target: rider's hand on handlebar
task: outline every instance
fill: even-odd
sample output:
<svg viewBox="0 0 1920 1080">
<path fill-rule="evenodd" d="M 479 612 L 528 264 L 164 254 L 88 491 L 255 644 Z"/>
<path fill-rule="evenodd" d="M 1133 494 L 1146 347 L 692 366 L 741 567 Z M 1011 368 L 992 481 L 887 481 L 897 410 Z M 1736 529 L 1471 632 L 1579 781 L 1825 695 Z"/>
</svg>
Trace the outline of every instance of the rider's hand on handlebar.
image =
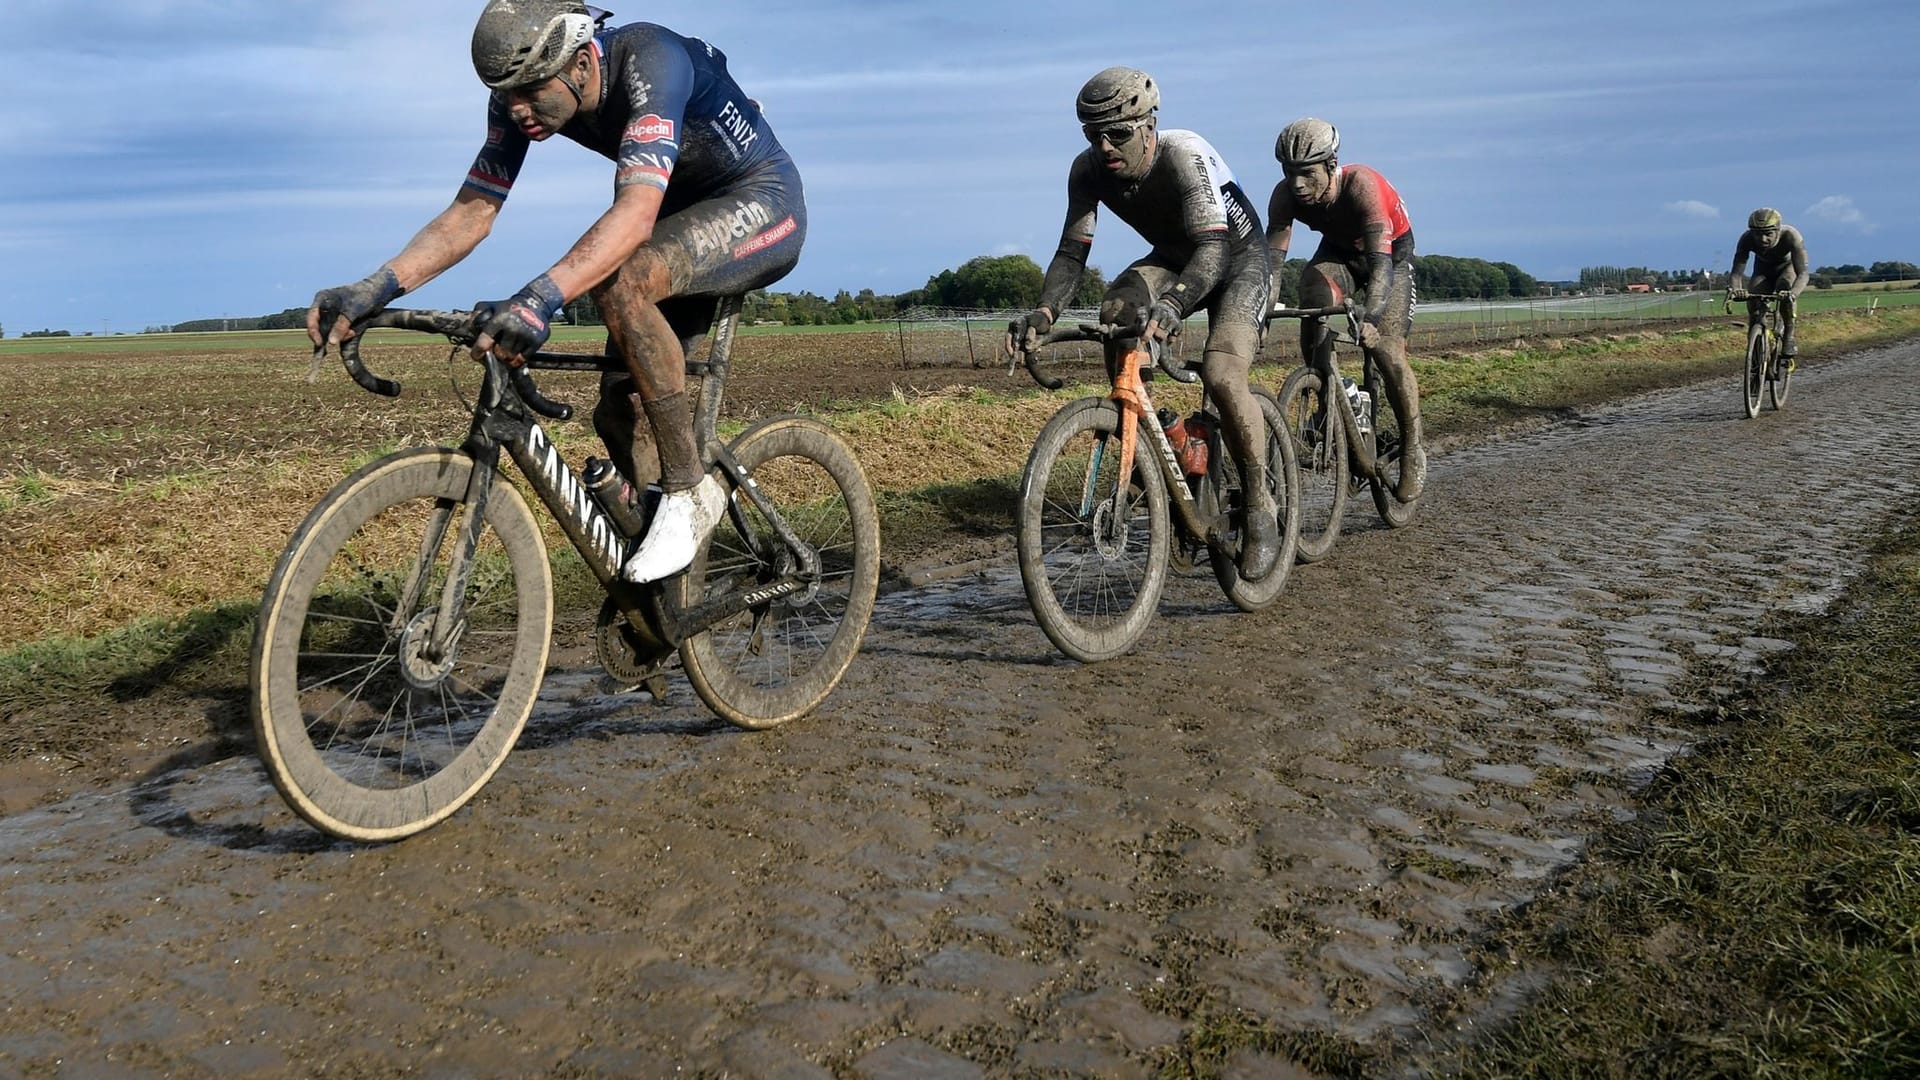
<svg viewBox="0 0 1920 1080">
<path fill-rule="evenodd" d="M 1364 318 L 1357 323 L 1357 335 L 1359 345 L 1364 349 L 1374 349 L 1380 341 L 1380 331 L 1378 325 L 1370 319 Z"/>
<path fill-rule="evenodd" d="M 350 325 L 377 312 L 405 292 L 391 267 L 382 266 L 378 271 L 355 283 L 317 291 L 307 314 L 306 325 L 310 340 L 317 349 L 329 344 L 337 344 L 355 335 Z"/>
<path fill-rule="evenodd" d="M 1005 343 L 1005 350 L 1009 356 L 1024 352 L 1034 352 L 1039 346 L 1039 339 L 1049 333 L 1054 323 L 1053 313 L 1044 307 L 1040 307 L 1010 322 Z"/>
<path fill-rule="evenodd" d="M 1166 341 L 1178 334 L 1183 324 L 1183 318 L 1176 306 L 1169 300 L 1163 298 L 1156 301 L 1148 310 L 1144 336 L 1153 341 Z"/>
<path fill-rule="evenodd" d="M 476 304 L 473 313 L 478 335 L 471 349 L 472 358 L 480 360 L 489 352 L 511 367 L 520 367 L 527 357 L 538 351 L 549 340 L 551 319 L 564 307 L 564 297 L 548 275 L 543 274 L 507 300 Z"/>
</svg>

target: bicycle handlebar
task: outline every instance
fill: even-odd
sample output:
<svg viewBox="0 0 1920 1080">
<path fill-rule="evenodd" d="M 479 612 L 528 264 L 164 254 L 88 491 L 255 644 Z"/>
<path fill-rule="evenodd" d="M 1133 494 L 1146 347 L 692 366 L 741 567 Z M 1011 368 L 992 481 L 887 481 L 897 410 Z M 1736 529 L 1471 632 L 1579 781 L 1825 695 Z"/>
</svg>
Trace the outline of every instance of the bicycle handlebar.
<svg viewBox="0 0 1920 1080">
<path fill-rule="evenodd" d="M 1141 324 L 1091 323 L 1083 322 L 1071 327 L 1057 328 L 1040 338 L 1033 351 L 1016 347 L 1016 352 L 1022 356 L 1027 370 L 1039 385 L 1048 390 L 1056 390 L 1065 385 L 1065 380 L 1052 375 L 1040 365 L 1039 350 L 1047 345 L 1076 341 L 1106 342 L 1142 336 L 1144 328 Z M 1149 339 L 1146 344 L 1150 356 L 1161 370 L 1178 382 L 1193 383 L 1202 378 L 1199 371 L 1177 363 L 1165 342 Z"/>
<path fill-rule="evenodd" d="M 1340 315 L 1351 315 L 1354 311 L 1352 300 L 1344 300 L 1341 304 L 1314 308 L 1299 308 L 1275 307 L 1266 312 L 1265 320 L 1269 322 L 1278 318 L 1296 318 L 1303 319 L 1322 318 Z"/>
<path fill-rule="evenodd" d="M 389 397 L 398 397 L 402 384 L 372 373 L 359 356 L 363 331 L 378 328 L 392 328 L 440 335 L 457 345 L 470 345 L 478 337 L 472 312 L 414 309 L 385 309 L 354 324 L 356 335 L 340 343 L 341 361 L 356 383 L 370 392 Z M 506 374 L 516 393 L 535 412 L 556 420 L 569 420 L 573 414 L 572 406 L 546 398 L 538 389 L 526 366 L 506 368 Z M 315 351 L 316 360 L 324 356 L 326 347 L 324 343 Z M 490 353 L 487 362 L 495 363 Z"/>
</svg>

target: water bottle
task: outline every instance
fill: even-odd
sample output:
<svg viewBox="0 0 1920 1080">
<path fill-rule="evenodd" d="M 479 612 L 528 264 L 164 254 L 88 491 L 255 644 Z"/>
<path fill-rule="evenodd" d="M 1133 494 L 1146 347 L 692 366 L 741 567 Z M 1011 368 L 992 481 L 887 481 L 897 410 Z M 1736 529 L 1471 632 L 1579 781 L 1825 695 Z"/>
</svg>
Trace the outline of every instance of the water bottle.
<svg viewBox="0 0 1920 1080">
<path fill-rule="evenodd" d="M 1360 387 L 1349 378 L 1343 377 L 1342 381 L 1355 421 L 1357 430 L 1363 435 L 1372 432 L 1372 405 L 1370 393 Z"/>
<path fill-rule="evenodd" d="M 1178 455 L 1183 472 L 1190 477 L 1203 476 L 1207 471 L 1209 460 L 1209 444 L 1213 431 L 1214 418 L 1205 412 L 1196 412 L 1183 421 L 1187 439 L 1185 445 L 1179 450 Z"/>
<path fill-rule="evenodd" d="M 609 460 L 591 457 L 586 462 L 580 478 L 595 501 L 613 520 L 618 528 L 629 537 L 638 537 L 644 533 L 645 525 L 635 504 L 631 487 Z"/>
<path fill-rule="evenodd" d="M 1177 459 L 1183 453 L 1191 438 L 1190 433 L 1179 415 L 1170 409 L 1162 407 L 1156 410 L 1156 417 L 1162 428 Z"/>
</svg>

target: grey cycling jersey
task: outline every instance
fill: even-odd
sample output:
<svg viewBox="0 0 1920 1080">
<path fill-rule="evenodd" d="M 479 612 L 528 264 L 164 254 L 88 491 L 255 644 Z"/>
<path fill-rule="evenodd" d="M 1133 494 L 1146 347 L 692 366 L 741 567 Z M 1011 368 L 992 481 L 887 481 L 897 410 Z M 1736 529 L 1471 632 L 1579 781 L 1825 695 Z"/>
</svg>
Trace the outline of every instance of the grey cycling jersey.
<svg viewBox="0 0 1920 1080">
<path fill-rule="evenodd" d="M 1772 283 L 1770 291 L 1786 291 L 1805 288 L 1810 277 L 1803 237 L 1793 226 L 1780 225 L 1778 236 L 1771 247 L 1762 247 L 1762 230 L 1750 229 L 1744 231 L 1737 244 L 1731 271 L 1732 280 L 1737 284 L 1745 277 L 1744 268 L 1750 253 L 1754 264 L 1753 281 Z"/>
<path fill-rule="evenodd" d="M 1264 257 L 1261 226 L 1256 211 L 1221 156 L 1205 139 L 1190 130 L 1172 129 L 1159 132 L 1154 160 L 1146 175 L 1136 182 L 1120 179 L 1103 168 L 1099 153 L 1091 148 L 1076 157 L 1069 171 L 1067 214 L 1059 248 L 1043 285 L 1041 305 L 1057 312 L 1071 295 L 1087 262 L 1099 207 L 1104 205 L 1149 242 L 1158 261 L 1183 268 L 1179 279 L 1163 298 L 1174 302 L 1183 316 L 1192 312 L 1245 260 Z"/>
</svg>

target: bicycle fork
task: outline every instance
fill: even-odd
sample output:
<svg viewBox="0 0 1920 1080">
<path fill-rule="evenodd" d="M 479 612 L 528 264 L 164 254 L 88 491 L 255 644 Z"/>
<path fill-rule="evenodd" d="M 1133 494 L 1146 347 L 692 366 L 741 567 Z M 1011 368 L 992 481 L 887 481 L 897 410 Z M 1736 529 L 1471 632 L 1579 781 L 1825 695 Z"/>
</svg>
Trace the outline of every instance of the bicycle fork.
<svg viewBox="0 0 1920 1080">
<path fill-rule="evenodd" d="M 388 626 L 389 639 L 404 640 L 415 634 L 421 635 L 409 642 L 417 647 L 418 656 L 430 668 L 441 668 L 453 654 L 466 627 L 465 610 L 466 587 L 469 583 L 497 463 L 497 447 L 492 455 L 473 455 L 468 488 L 462 502 L 459 528 L 448 563 L 448 572 L 430 621 L 415 627 L 424 613 L 414 614 L 424 594 L 453 516 L 453 505 L 444 499 L 437 503 L 424 532 L 415 564 L 402 590 Z"/>
</svg>

